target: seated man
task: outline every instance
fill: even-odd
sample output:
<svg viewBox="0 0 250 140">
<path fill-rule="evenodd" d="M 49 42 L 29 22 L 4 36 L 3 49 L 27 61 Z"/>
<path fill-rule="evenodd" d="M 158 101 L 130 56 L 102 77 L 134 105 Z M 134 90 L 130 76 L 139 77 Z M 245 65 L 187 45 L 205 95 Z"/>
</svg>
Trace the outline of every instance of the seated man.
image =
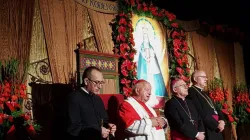
<svg viewBox="0 0 250 140">
<path fill-rule="evenodd" d="M 68 105 L 67 112 L 68 124 L 67 131 L 69 140 L 100 140 L 104 138 L 110 138 L 114 134 L 116 130 L 116 125 L 109 123 L 108 116 L 101 98 L 95 94 L 99 94 L 104 82 L 103 76 L 101 72 L 98 68 L 92 66 L 87 68 L 86 67 L 82 77 L 83 85 L 84 86 L 70 94 L 68 98 Z"/>
<path fill-rule="evenodd" d="M 165 140 L 165 133 L 163 129 L 163 127 L 167 124 L 167 120 L 161 117 L 157 117 L 157 115 L 155 111 L 150 106 L 146 105 L 146 103 L 149 99 L 151 94 L 151 87 L 150 83 L 144 80 L 138 80 L 135 84 L 133 88 L 133 90 L 131 96 L 126 99 L 122 104 L 119 110 L 119 116 L 122 121 L 122 124 L 125 130 L 125 136 L 124 136 L 126 140 L 134 139 L 137 140 Z"/>
<path fill-rule="evenodd" d="M 169 121 L 170 128 L 171 132 L 171 140 L 193 140 L 195 139 L 199 140 L 203 140 L 205 136 L 204 135 L 204 129 L 202 123 L 202 121 L 198 113 L 191 100 L 185 98 L 188 94 L 188 87 L 184 81 L 180 79 L 173 80 L 172 87 L 173 94 L 172 98 L 168 101 L 166 103 L 164 112 L 166 117 Z"/>
</svg>

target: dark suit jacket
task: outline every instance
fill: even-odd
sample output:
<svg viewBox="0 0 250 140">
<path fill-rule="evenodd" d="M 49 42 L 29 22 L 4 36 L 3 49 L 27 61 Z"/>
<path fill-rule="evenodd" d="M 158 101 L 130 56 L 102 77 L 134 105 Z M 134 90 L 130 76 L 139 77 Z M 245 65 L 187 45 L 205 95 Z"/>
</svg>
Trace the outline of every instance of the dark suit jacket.
<svg viewBox="0 0 250 140">
<path fill-rule="evenodd" d="M 205 132 L 202 122 L 202 121 L 198 113 L 191 100 L 187 99 L 185 100 L 188 106 L 188 109 L 185 106 L 184 101 L 181 99 L 175 96 L 175 98 L 173 97 L 166 103 L 164 112 L 167 119 L 168 119 L 171 131 L 172 130 L 174 130 L 180 133 L 189 138 L 194 139 L 198 132 Z M 191 114 L 191 118 L 195 121 L 195 125 L 191 124 L 189 116 L 184 112 L 183 108 L 185 109 L 188 114 L 188 110 L 189 108 L 189 110 Z M 182 107 L 180 105 L 181 103 Z"/>
<path fill-rule="evenodd" d="M 85 92 L 81 89 L 75 91 L 68 96 L 68 106 L 67 110 L 68 112 L 67 114 L 68 122 L 67 132 L 70 140 L 78 139 L 85 140 L 98 140 L 102 139 L 101 136 L 101 127 L 102 123 L 103 125 L 108 123 L 108 116 L 105 109 L 104 105 L 100 97 L 96 95 L 92 94 L 89 94 Z"/>
<path fill-rule="evenodd" d="M 202 90 L 194 86 L 193 86 L 188 89 L 189 95 L 186 97 L 190 99 L 191 99 L 197 110 L 201 116 L 202 117 L 204 126 L 206 130 L 205 134 L 206 136 L 206 140 L 222 140 L 223 138 L 217 127 L 218 127 L 218 121 L 215 120 L 212 115 L 216 115 L 214 111 L 209 105 L 205 99 L 197 92 L 197 90 L 201 92 L 199 93 L 202 93 L 202 95 L 208 98 L 209 98 L 205 92 L 201 91 Z M 218 112 L 219 120 L 224 120 L 224 118 L 222 112 L 219 110 L 215 110 Z"/>
</svg>

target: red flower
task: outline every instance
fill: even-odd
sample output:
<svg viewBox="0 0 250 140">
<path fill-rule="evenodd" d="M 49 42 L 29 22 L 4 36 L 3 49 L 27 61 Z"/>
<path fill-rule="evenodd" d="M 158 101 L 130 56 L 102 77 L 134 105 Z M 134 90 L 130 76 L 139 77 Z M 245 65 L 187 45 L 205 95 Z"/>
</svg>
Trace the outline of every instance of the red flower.
<svg viewBox="0 0 250 140">
<path fill-rule="evenodd" d="M 4 108 L 4 104 L 2 103 L 0 103 L 0 109 L 3 110 Z"/>
<path fill-rule="evenodd" d="M 131 59 L 134 59 L 135 52 L 131 52 L 129 55 L 130 60 Z"/>
<path fill-rule="evenodd" d="M 221 110 L 223 113 L 228 115 L 230 113 L 226 110 L 228 109 L 223 109 Z"/>
<path fill-rule="evenodd" d="M 127 22 L 125 18 L 121 18 L 119 21 L 119 25 L 127 25 Z"/>
<path fill-rule="evenodd" d="M 145 2 L 143 4 L 143 11 L 148 11 L 148 8 Z"/>
<path fill-rule="evenodd" d="M 183 40 L 182 43 L 183 47 L 183 51 L 187 51 L 188 50 L 188 46 L 186 41 Z"/>
<path fill-rule="evenodd" d="M 6 100 L 5 99 L 4 97 L 0 97 L 0 103 L 2 103 Z"/>
<path fill-rule="evenodd" d="M 129 59 L 128 58 L 129 53 L 127 52 L 123 53 L 122 52 L 120 56 L 125 59 Z"/>
<path fill-rule="evenodd" d="M 127 43 L 121 43 L 120 46 L 120 51 L 121 53 L 125 53 L 126 51 L 127 49 L 128 51 L 129 47 Z"/>
<path fill-rule="evenodd" d="M 28 125 L 26 128 L 29 134 L 31 135 L 35 135 L 36 133 L 34 128 L 33 125 Z"/>
<path fill-rule="evenodd" d="M 188 64 L 188 60 L 187 55 L 184 54 L 182 58 L 182 63 Z"/>
<path fill-rule="evenodd" d="M 122 67 L 121 72 L 123 75 L 123 76 L 127 77 L 128 76 L 128 72 L 124 67 L 123 69 Z"/>
<path fill-rule="evenodd" d="M 183 75 L 182 74 L 179 78 L 185 81 L 185 82 L 189 82 L 189 77 L 187 77 Z"/>
<path fill-rule="evenodd" d="M 180 52 L 176 51 L 174 51 L 174 55 L 176 58 L 180 58 L 180 57 L 182 54 Z"/>
<path fill-rule="evenodd" d="M 119 25 L 118 32 L 122 34 L 126 32 L 126 27 L 121 25 L 120 27 Z"/>
<path fill-rule="evenodd" d="M 134 67 L 134 63 L 128 60 L 126 60 L 122 63 L 121 67 L 124 68 L 125 68 L 126 66 L 127 70 L 132 70 Z"/>
<path fill-rule="evenodd" d="M 165 13 L 165 9 L 162 9 L 158 14 L 159 17 L 163 17 Z"/>
<path fill-rule="evenodd" d="M 24 83 L 20 84 L 20 89 L 25 90 L 27 90 L 27 88 L 26 84 L 22 84 Z"/>
<path fill-rule="evenodd" d="M 122 84 L 126 85 L 126 87 L 130 87 L 129 86 L 128 84 L 132 82 L 131 81 L 126 79 L 127 78 L 123 78 L 121 81 Z"/>
<path fill-rule="evenodd" d="M 132 46 L 135 46 L 134 39 L 133 38 L 129 38 L 129 42 L 130 42 Z"/>
<path fill-rule="evenodd" d="M 12 95 L 11 99 L 12 101 L 16 101 L 18 98 L 16 95 Z"/>
<path fill-rule="evenodd" d="M 250 108 L 246 108 L 246 110 L 249 114 L 250 112 Z"/>
<path fill-rule="evenodd" d="M 156 7 L 151 4 L 149 8 L 149 9 L 154 16 L 157 16 L 158 15 L 157 11 L 157 7 Z"/>
<path fill-rule="evenodd" d="M 171 26 L 175 28 L 178 28 L 178 23 L 172 23 Z"/>
<path fill-rule="evenodd" d="M 6 103 L 7 107 L 9 108 L 11 112 L 15 111 L 14 105 L 9 101 L 7 102 Z"/>
<path fill-rule="evenodd" d="M 182 29 L 181 31 L 181 36 L 184 37 L 185 35 L 185 33 Z"/>
<path fill-rule="evenodd" d="M 181 45 L 182 44 L 180 39 L 174 39 L 173 42 L 174 47 L 178 47 L 178 49 Z"/>
<path fill-rule="evenodd" d="M 138 4 L 137 6 L 137 10 L 140 10 L 142 8 L 142 4 Z"/>
<path fill-rule="evenodd" d="M 230 115 L 228 115 L 228 118 L 231 123 L 234 122 L 234 118 Z"/>
<path fill-rule="evenodd" d="M 172 38 L 175 38 L 181 36 L 179 35 L 181 34 L 176 31 L 175 30 L 172 34 Z"/>
<path fill-rule="evenodd" d="M 184 71 L 181 67 L 176 67 L 177 72 L 181 75 L 183 75 Z"/>
<path fill-rule="evenodd" d="M 133 76 L 136 76 L 137 75 L 137 71 L 134 70 L 132 73 Z"/>
<path fill-rule="evenodd" d="M 9 116 L 8 119 L 10 122 L 13 122 L 13 116 Z"/>
<path fill-rule="evenodd" d="M 123 92 L 126 97 L 130 96 L 130 95 L 132 92 L 132 88 L 124 87 L 123 88 Z"/>
<path fill-rule="evenodd" d="M 119 41 L 125 42 L 126 38 L 125 38 L 124 34 L 119 34 L 116 39 L 117 42 L 121 42 Z"/>
<path fill-rule="evenodd" d="M 182 68 L 183 64 L 183 63 L 181 59 L 177 59 L 177 62 Z"/>
<path fill-rule="evenodd" d="M 167 11 L 165 11 L 165 15 L 168 17 L 169 21 L 172 21 L 176 19 L 176 16 L 174 14 L 170 13 Z"/>
<path fill-rule="evenodd" d="M 135 1 L 134 0 L 130 0 L 130 2 L 131 6 L 135 6 Z"/>
<path fill-rule="evenodd" d="M 228 104 L 226 103 L 224 103 L 223 106 L 224 109 L 228 109 Z"/>
<path fill-rule="evenodd" d="M 4 114 L 2 113 L 0 113 L 0 125 L 2 125 L 4 120 Z"/>
<path fill-rule="evenodd" d="M 123 17 L 126 17 L 126 14 L 122 13 L 120 13 L 119 16 L 121 17 L 125 16 Z"/>
</svg>

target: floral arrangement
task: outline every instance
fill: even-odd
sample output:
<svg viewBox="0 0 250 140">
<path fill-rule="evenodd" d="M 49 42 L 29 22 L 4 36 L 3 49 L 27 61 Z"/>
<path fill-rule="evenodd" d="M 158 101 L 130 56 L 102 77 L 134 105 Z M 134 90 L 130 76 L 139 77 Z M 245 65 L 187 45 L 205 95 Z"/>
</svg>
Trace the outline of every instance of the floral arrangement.
<svg viewBox="0 0 250 140">
<path fill-rule="evenodd" d="M 136 74 L 137 76 L 136 68 L 136 64 L 134 61 L 134 55 L 136 54 L 136 50 L 134 48 L 135 44 L 133 36 L 133 30 L 131 18 L 134 13 L 140 16 L 144 16 L 156 19 L 156 20 L 160 21 L 167 27 L 169 31 L 168 36 L 168 42 L 167 46 L 169 47 L 170 73 L 170 78 L 178 78 L 182 79 L 188 83 L 190 78 L 190 74 L 188 66 L 188 59 L 187 57 L 189 50 L 186 40 L 186 34 L 182 28 L 176 23 L 176 16 L 169 12 L 164 9 L 161 9 L 155 6 L 151 3 L 147 3 L 141 0 L 126 0 L 122 1 L 119 1 L 119 14 L 112 20 L 111 24 L 112 30 L 112 37 L 114 44 L 114 53 L 118 54 L 121 56 L 119 60 L 120 72 L 121 93 L 127 96 L 131 93 L 133 84 L 136 80 Z"/>
<path fill-rule="evenodd" d="M 201 23 L 201 28 L 206 34 L 210 34 L 210 35 L 218 37 L 222 39 L 230 40 L 231 41 L 233 40 L 237 42 L 241 42 L 245 40 L 246 38 L 245 34 L 243 34 L 245 33 L 239 30 L 241 29 L 237 28 L 229 27 L 228 25 L 214 24 L 212 24 L 204 21 L 202 22 Z"/>
<path fill-rule="evenodd" d="M 40 126 L 34 122 L 31 118 L 30 112 L 24 112 L 22 108 L 23 104 L 23 101 L 27 98 L 26 91 L 27 88 L 25 83 L 22 79 L 17 76 L 18 74 L 19 63 L 16 59 L 11 59 L 7 61 L 4 61 L 4 63 L 0 62 L 0 139 L 4 139 L 6 136 L 15 134 L 18 130 L 22 129 L 22 131 L 27 132 L 27 135 L 30 135 L 35 136 L 36 132 L 40 130 Z M 24 135 L 26 134 L 21 134 Z"/>
<path fill-rule="evenodd" d="M 214 78 L 213 80 L 209 82 L 209 96 L 212 100 L 213 101 L 216 108 L 216 109 L 221 110 L 224 115 L 226 119 L 226 124 L 230 124 L 231 123 L 236 124 L 236 120 L 237 120 L 234 114 L 233 113 L 232 109 L 229 107 L 228 102 L 228 94 L 229 96 L 228 90 L 223 88 L 223 82 L 222 80 L 218 78 Z"/>
<path fill-rule="evenodd" d="M 233 102 L 233 104 L 234 112 L 236 116 L 239 120 L 238 124 L 240 125 L 241 124 L 249 124 L 250 122 L 250 104 L 249 93 L 246 85 L 242 84 L 239 84 L 235 86 L 235 96 Z"/>
</svg>

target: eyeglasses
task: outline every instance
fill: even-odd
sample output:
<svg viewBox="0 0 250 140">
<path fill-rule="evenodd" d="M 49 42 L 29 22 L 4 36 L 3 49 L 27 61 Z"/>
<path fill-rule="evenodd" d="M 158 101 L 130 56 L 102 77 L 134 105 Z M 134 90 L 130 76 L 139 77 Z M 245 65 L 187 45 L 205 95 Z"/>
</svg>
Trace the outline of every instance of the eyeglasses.
<svg viewBox="0 0 250 140">
<path fill-rule="evenodd" d="M 173 88 L 181 87 L 181 86 L 185 88 L 189 87 L 185 84 L 183 84 L 181 85 L 176 86 Z"/>
<path fill-rule="evenodd" d="M 89 78 L 87 79 L 95 85 L 99 85 L 102 86 L 106 83 L 103 81 L 96 81 L 92 80 Z"/>
</svg>

